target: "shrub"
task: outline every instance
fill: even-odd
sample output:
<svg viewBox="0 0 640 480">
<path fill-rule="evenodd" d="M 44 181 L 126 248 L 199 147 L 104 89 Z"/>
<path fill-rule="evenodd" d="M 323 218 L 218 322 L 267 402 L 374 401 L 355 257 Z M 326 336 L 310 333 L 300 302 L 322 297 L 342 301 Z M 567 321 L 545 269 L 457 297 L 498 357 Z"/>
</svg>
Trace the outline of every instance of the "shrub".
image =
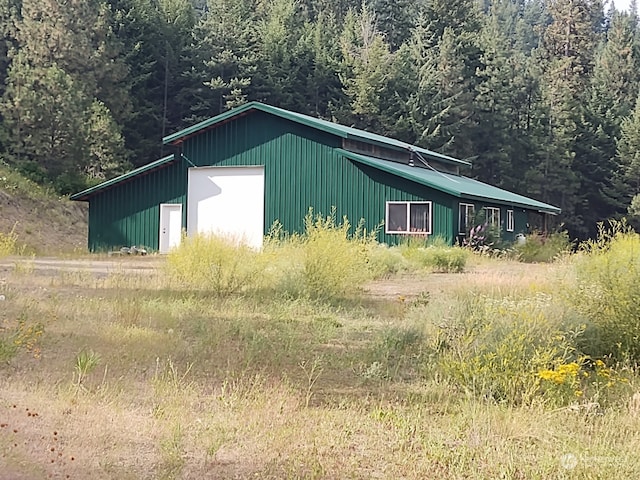
<svg viewBox="0 0 640 480">
<path fill-rule="evenodd" d="M 629 360 L 636 363 L 640 360 L 640 236 L 634 232 L 623 222 L 610 222 L 608 229 L 601 225 L 597 240 L 587 242 L 581 246 L 581 251 L 575 260 L 576 280 L 569 292 L 570 302 L 586 321 L 587 328 L 583 350 L 597 359 L 610 356 L 619 361 Z"/>
<path fill-rule="evenodd" d="M 468 251 L 458 246 L 451 247 L 443 238 L 436 238 L 428 241 L 411 239 L 401 245 L 401 250 L 404 257 L 419 268 L 427 268 L 434 272 L 445 273 L 449 272 L 456 273 L 464 271 L 469 254 Z"/>
<path fill-rule="evenodd" d="M 171 251 L 167 257 L 167 270 L 170 281 L 175 282 L 184 287 L 197 290 L 209 291 L 221 296 L 229 295 L 238 292 L 259 288 L 265 267 L 261 253 L 240 242 L 236 242 L 230 239 L 213 235 L 197 235 L 192 237 L 185 237 L 179 247 Z"/>
<path fill-rule="evenodd" d="M 352 235 L 350 232 L 351 226 L 347 218 L 343 218 L 342 223 L 336 223 L 335 210 L 328 216 L 324 217 L 320 214 L 314 216 L 311 209 L 304 219 L 305 232 L 302 242 L 304 257 L 303 277 L 306 292 L 315 297 L 330 298 L 339 297 L 353 292 L 375 276 L 374 267 L 369 260 L 371 250 L 375 247 L 374 232 L 366 234 L 361 224 Z"/>
<path fill-rule="evenodd" d="M 535 233 L 528 235 L 524 243 L 516 243 L 513 247 L 519 260 L 527 263 L 550 262 L 554 260 L 559 256 L 571 250 L 572 245 L 567 232 L 563 231 L 546 235 Z"/>
<path fill-rule="evenodd" d="M 400 247 L 390 247 L 385 244 L 377 244 L 369 246 L 368 253 L 370 265 L 373 275 L 377 278 L 412 270 L 412 266 L 408 259 L 402 253 Z"/>
<path fill-rule="evenodd" d="M 550 365 L 567 363 L 575 351 L 575 338 L 579 333 L 570 333 L 562 327 L 563 312 L 558 310 L 551 298 L 545 295 L 539 295 L 531 299 L 515 299 L 511 298 L 495 299 L 485 296 L 471 295 L 463 301 L 459 319 L 452 324 L 438 327 L 432 334 L 437 369 L 449 377 L 459 386 L 475 395 L 496 401 L 512 404 L 528 404 L 539 394 L 538 372 Z"/>
</svg>

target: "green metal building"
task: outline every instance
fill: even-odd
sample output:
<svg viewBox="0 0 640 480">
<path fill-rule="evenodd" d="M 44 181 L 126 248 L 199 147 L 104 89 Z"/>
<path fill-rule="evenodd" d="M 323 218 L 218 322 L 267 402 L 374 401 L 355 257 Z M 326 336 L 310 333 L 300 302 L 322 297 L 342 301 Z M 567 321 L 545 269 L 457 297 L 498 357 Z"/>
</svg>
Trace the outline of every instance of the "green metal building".
<svg viewBox="0 0 640 480">
<path fill-rule="evenodd" d="M 451 243 L 465 235 L 473 218 L 482 217 L 490 224 L 500 227 L 504 240 L 514 239 L 518 233 L 525 233 L 532 216 L 540 218 L 561 213 L 559 208 L 462 176 L 459 171 L 469 163 L 389 138 L 259 103 L 251 102 L 162 139 L 173 154 L 72 196 L 73 200 L 89 202 L 89 250 L 96 251 L 135 245 L 165 252 L 180 242 L 181 233 L 218 233 L 235 237 L 257 246 L 261 245 L 263 236 L 277 219 L 288 232 L 301 231 L 304 217 L 312 207 L 315 213 L 328 214 L 334 207 L 338 217 L 347 216 L 353 224 L 364 218 L 368 229 L 380 225 L 379 241 L 393 244 L 406 235 L 439 236 Z"/>
</svg>

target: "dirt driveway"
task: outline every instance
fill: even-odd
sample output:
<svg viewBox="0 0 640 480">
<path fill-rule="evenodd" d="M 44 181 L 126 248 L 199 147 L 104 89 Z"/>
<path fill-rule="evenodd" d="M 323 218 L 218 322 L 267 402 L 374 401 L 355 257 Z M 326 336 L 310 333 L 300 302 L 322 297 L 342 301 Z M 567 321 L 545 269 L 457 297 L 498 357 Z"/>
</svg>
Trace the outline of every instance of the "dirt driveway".
<svg viewBox="0 0 640 480">
<path fill-rule="evenodd" d="M 100 276 L 105 276 L 109 274 L 122 271 L 141 274 L 150 273 L 158 269 L 163 263 L 164 258 L 159 256 L 123 256 L 69 259 L 50 257 L 33 257 L 35 258 L 12 256 L 0 260 L 0 273 L 6 273 L 21 268 L 38 274 L 50 276 L 62 271 L 73 271 L 90 272 Z"/>
</svg>

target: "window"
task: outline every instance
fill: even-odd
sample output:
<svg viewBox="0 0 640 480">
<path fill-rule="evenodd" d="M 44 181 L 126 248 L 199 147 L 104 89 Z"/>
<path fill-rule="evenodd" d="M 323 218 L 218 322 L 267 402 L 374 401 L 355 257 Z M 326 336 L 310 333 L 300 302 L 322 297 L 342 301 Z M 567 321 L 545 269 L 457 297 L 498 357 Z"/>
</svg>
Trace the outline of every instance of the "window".
<svg viewBox="0 0 640 480">
<path fill-rule="evenodd" d="M 513 232 L 514 230 L 514 211 L 512 210 L 507 210 L 506 230 L 509 232 Z"/>
<path fill-rule="evenodd" d="M 387 202 L 385 229 L 386 233 L 425 234 L 431 234 L 431 202 Z"/>
<path fill-rule="evenodd" d="M 466 235 L 473 226 L 474 217 L 475 213 L 475 208 L 473 204 L 461 203 L 459 205 L 459 235 Z"/>
<path fill-rule="evenodd" d="M 500 228 L 500 208 L 494 207 L 485 207 L 486 218 L 486 222 L 489 227 L 493 227 Z"/>
</svg>

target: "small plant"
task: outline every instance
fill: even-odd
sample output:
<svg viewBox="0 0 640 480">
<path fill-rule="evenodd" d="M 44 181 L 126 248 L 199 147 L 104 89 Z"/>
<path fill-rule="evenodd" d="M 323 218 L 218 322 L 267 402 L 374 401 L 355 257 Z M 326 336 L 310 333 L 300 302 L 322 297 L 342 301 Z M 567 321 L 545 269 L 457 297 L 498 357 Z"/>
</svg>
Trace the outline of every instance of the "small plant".
<svg viewBox="0 0 640 480">
<path fill-rule="evenodd" d="M 0 362 L 4 363 L 9 361 L 17 354 L 20 349 L 24 349 L 36 358 L 40 358 L 41 352 L 40 341 L 41 337 L 44 332 L 44 326 L 40 323 L 35 323 L 29 322 L 23 315 L 15 322 L 5 322 L 0 328 Z"/>
<path fill-rule="evenodd" d="M 307 381 L 307 385 L 305 399 L 305 407 L 308 408 L 313 394 L 313 388 L 323 371 L 322 365 L 322 361 L 320 357 L 316 357 L 312 362 L 303 361 L 299 365 L 305 375 Z"/>
<path fill-rule="evenodd" d="M 83 349 L 76 355 L 74 368 L 75 374 L 74 372 L 76 391 L 84 387 L 83 383 L 88 375 L 95 370 L 95 369 L 100 363 L 101 359 L 99 355 L 92 350 L 87 350 Z"/>
<path fill-rule="evenodd" d="M 7 257 L 5 256 L 13 255 L 18 253 L 18 249 L 17 242 L 18 236 L 16 232 L 16 228 L 17 224 L 14 225 L 11 230 L 6 234 L 0 232 L 0 258 Z"/>
</svg>

